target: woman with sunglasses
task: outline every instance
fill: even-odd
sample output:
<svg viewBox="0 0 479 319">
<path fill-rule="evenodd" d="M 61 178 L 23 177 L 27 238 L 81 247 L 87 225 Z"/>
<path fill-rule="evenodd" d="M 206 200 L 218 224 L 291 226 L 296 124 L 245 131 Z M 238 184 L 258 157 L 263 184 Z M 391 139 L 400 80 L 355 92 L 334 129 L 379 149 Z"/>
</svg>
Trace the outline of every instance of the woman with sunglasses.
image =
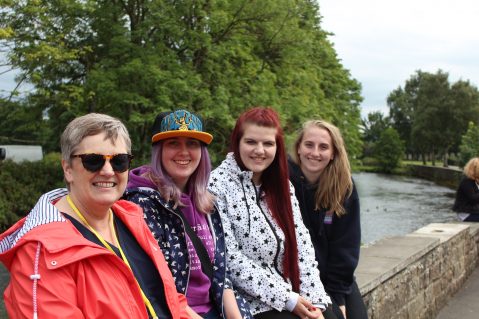
<svg viewBox="0 0 479 319">
<path fill-rule="evenodd" d="M 338 318 L 357 319 L 367 319 L 367 312 L 359 290 L 354 277 L 354 273 L 359 259 L 361 234 L 359 198 L 351 176 L 349 161 L 341 133 L 337 127 L 325 121 L 317 120 L 312 120 L 305 123 L 299 133 L 294 146 L 293 159 L 289 159 L 289 173 L 296 192 L 304 222 L 309 231 L 315 250 L 322 281 L 333 302 L 333 310 Z"/>
<path fill-rule="evenodd" d="M 234 285 L 250 304 L 256 319 L 292 319 L 335 318 L 328 307 L 330 300 L 323 288 L 314 256 L 314 250 L 307 230 L 303 224 L 298 204 L 288 178 L 286 152 L 278 114 L 271 108 L 256 107 L 241 114 L 237 121 L 231 137 L 231 152 L 210 177 L 210 189 L 216 194 L 226 236 L 228 264 L 231 271 Z"/>
<path fill-rule="evenodd" d="M 27 217 L 19 221 L 0 236 L 0 259 L 11 272 L 11 280 L 4 294 L 6 308 L 10 318 L 188 318 L 186 298 L 177 292 L 174 281 L 164 258 L 148 228 L 144 223 L 141 208 L 130 202 L 119 200 L 126 188 L 131 157 L 131 142 L 125 126 L 118 120 L 107 115 L 92 113 L 77 118 L 68 124 L 61 137 L 62 166 L 67 189 L 58 189 L 43 195 Z"/>
<path fill-rule="evenodd" d="M 214 196 L 206 190 L 211 167 L 207 146 L 213 139 L 212 135 L 204 131 L 201 119 L 196 115 L 185 110 L 177 110 L 172 112 L 165 112 L 158 115 L 153 126 L 151 164 L 132 170 L 125 198 L 138 204 L 144 209 L 146 221 L 164 254 L 174 277 L 178 291 L 185 294 L 190 307 L 199 314 L 198 318 L 252 318 L 248 308 L 243 299 L 236 300 L 229 280 L 226 275 L 225 248 L 225 239 L 219 214 L 214 204 Z"/>
</svg>

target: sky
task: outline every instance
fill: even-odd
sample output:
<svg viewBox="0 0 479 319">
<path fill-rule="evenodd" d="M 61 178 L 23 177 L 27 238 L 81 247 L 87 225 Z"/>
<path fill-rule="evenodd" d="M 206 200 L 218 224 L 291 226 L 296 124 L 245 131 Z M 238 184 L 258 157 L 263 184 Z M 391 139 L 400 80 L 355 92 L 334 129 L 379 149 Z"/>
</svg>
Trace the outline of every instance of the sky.
<svg viewBox="0 0 479 319">
<path fill-rule="evenodd" d="M 15 76 L 14 72 L 8 72 L 4 73 L 9 68 L 5 67 L 0 67 L 0 96 L 6 96 L 8 92 L 14 89 L 15 87 L 14 76 Z M 0 56 L 0 64 L 5 63 L 4 58 Z"/>
<path fill-rule="evenodd" d="M 479 0 L 362 0 L 318 0 L 322 19 L 322 29 L 335 34 L 330 39 L 343 66 L 350 71 L 351 75 L 362 84 L 362 95 L 364 99 L 361 105 L 362 118 L 371 112 L 380 111 L 388 116 L 389 112 L 386 100 L 389 93 L 401 86 L 418 70 L 435 73 L 440 69 L 449 74 L 449 82 L 453 83 L 461 79 L 468 80 L 477 87 L 479 86 Z"/>
<path fill-rule="evenodd" d="M 418 70 L 434 73 L 439 69 L 450 74 L 448 80 L 452 83 L 460 79 L 469 81 L 477 87 L 479 83 L 479 0 L 473 0 L 317 0 L 319 3 L 323 29 L 334 34 L 330 38 L 344 67 L 349 70 L 352 76 L 362 84 L 362 95 L 364 99 L 361 105 L 362 118 L 372 111 L 382 111 L 386 116 L 389 112 L 386 101 L 388 94 L 400 86 L 404 87 L 405 82 Z M 0 96 L 14 88 L 14 74 L 10 72 L 0 76 Z"/>
</svg>

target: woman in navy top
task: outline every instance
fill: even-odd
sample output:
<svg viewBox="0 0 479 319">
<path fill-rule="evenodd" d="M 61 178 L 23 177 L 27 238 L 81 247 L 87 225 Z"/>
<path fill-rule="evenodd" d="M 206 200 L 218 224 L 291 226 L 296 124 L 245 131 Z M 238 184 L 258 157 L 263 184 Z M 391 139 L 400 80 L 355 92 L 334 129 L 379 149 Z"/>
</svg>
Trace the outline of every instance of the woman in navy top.
<svg viewBox="0 0 479 319">
<path fill-rule="evenodd" d="M 328 122 L 317 120 L 305 122 L 295 142 L 293 158 L 289 158 L 289 172 L 300 207 L 304 222 L 310 233 L 314 247 L 320 271 L 320 276 L 326 291 L 330 296 L 333 302 L 333 309 L 338 318 L 359 319 L 367 318 L 367 313 L 360 293 L 354 278 L 354 274 L 359 258 L 361 234 L 360 225 L 360 209 L 358 195 L 351 176 L 350 166 L 342 137 L 338 128 Z"/>
<path fill-rule="evenodd" d="M 457 189 L 455 201 L 453 208 L 458 214 L 458 218 L 463 221 L 472 222 L 479 222 L 479 158 L 475 157 L 470 160 L 464 167 L 464 175 Z"/>
</svg>

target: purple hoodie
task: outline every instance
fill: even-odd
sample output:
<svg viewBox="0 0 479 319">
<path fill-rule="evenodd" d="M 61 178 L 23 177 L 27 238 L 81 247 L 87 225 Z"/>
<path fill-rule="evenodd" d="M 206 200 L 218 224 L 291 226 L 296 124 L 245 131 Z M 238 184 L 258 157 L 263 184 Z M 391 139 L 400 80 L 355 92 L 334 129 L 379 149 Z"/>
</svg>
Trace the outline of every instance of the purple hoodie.
<svg viewBox="0 0 479 319">
<path fill-rule="evenodd" d="M 134 169 L 130 170 L 129 176 L 129 180 L 127 186 L 127 188 L 148 187 L 155 189 L 157 189 L 157 186 L 149 179 L 142 176 L 144 174 L 149 171 L 150 171 L 150 167 L 148 165 L 144 165 Z"/>
<path fill-rule="evenodd" d="M 186 294 L 188 305 L 199 314 L 203 314 L 209 312 L 213 306 L 209 296 L 209 290 L 211 283 L 208 277 L 201 271 L 201 263 L 194 247 L 189 237 L 186 235 L 187 241 L 188 253 L 190 257 L 190 271 L 189 282 Z M 214 240 L 209 227 L 207 219 L 205 214 L 198 212 L 189 195 L 181 193 L 181 202 L 186 206 L 180 207 L 185 217 L 202 242 L 206 249 L 211 260 L 214 260 Z M 157 190 L 157 186 L 149 179 L 141 176 L 151 169 L 147 164 L 129 171 L 129 180 L 127 186 L 129 188 L 148 187 Z"/>
</svg>

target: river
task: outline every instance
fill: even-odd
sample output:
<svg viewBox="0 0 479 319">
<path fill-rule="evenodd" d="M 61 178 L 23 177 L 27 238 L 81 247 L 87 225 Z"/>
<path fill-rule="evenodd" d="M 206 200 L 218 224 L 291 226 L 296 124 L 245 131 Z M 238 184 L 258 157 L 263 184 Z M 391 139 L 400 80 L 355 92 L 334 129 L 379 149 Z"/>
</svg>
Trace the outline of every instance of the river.
<svg viewBox="0 0 479 319">
<path fill-rule="evenodd" d="M 451 209 L 454 200 L 455 190 L 447 188 L 426 180 L 405 176 L 386 175 L 373 173 L 355 173 L 353 177 L 357 187 L 360 199 L 361 212 L 362 244 L 368 244 L 384 237 L 407 234 L 430 223 L 452 221 L 456 220 L 456 215 Z"/>
</svg>

